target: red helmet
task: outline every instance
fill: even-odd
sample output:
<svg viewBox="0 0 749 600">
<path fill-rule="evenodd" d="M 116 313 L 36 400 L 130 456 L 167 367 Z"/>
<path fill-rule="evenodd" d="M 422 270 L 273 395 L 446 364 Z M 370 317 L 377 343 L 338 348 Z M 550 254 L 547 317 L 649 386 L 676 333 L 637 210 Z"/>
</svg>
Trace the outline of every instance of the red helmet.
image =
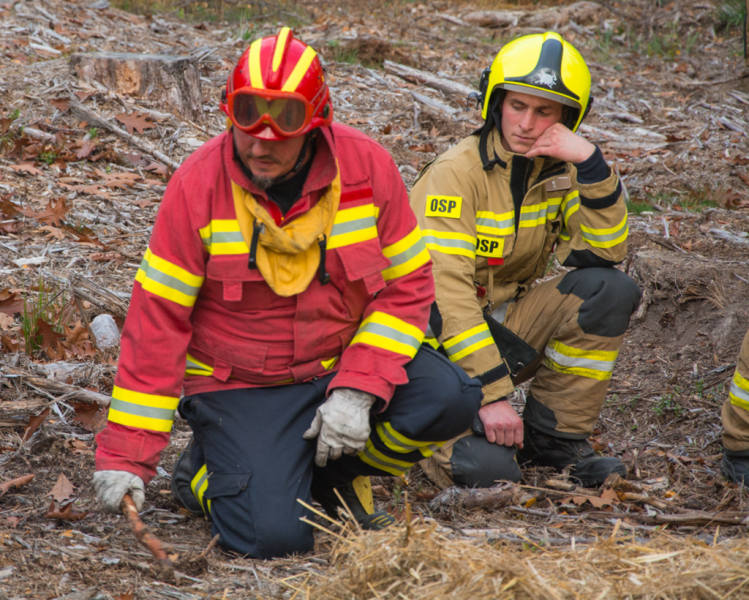
<svg viewBox="0 0 749 600">
<path fill-rule="evenodd" d="M 334 116 L 328 87 L 325 82 L 324 73 L 316 52 L 310 47 L 295 38 L 289 27 L 283 27 L 277 35 L 256 40 L 242 55 L 229 77 L 220 108 L 228 116 L 235 127 L 252 136 L 269 140 L 282 140 L 303 135 L 315 128 L 330 125 Z"/>
</svg>

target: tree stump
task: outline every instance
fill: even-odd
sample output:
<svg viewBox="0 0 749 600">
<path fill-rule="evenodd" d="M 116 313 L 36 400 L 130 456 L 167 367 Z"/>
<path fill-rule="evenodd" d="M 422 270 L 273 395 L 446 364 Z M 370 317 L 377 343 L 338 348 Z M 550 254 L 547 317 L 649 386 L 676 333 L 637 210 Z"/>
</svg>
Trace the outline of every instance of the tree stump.
<svg viewBox="0 0 749 600">
<path fill-rule="evenodd" d="M 135 97 L 148 99 L 161 110 L 168 110 L 193 120 L 199 120 L 202 115 L 202 98 L 198 65 L 195 59 L 188 57 L 126 53 L 107 53 L 72 54 L 70 61 L 70 71 L 80 79 L 87 82 L 94 80 L 117 92 Z"/>
</svg>

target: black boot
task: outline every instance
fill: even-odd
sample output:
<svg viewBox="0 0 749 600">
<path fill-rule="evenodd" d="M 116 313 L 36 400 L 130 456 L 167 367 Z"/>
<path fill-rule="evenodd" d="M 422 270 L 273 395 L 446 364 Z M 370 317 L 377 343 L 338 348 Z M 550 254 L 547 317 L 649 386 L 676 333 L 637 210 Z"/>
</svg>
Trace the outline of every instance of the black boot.
<svg viewBox="0 0 749 600">
<path fill-rule="evenodd" d="M 724 449 L 724 453 L 720 468 L 723 475 L 734 483 L 749 487 L 749 452 L 734 452 Z"/>
<path fill-rule="evenodd" d="M 374 530 L 382 530 L 395 522 L 395 518 L 384 510 L 374 511 L 371 486 L 369 478 L 360 476 L 346 485 L 335 488 L 323 482 L 317 477 L 313 478 L 311 490 L 312 498 L 319 502 L 329 516 L 337 519 L 341 518 L 339 511 L 345 514 L 351 513 L 363 529 Z M 348 511 L 343 505 L 334 490 L 337 490 L 345 503 Z"/>
<path fill-rule="evenodd" d="M 179 456 L 173 470 L 171 480 L 171 490 L 174 498 L 178 501 L 188 510 L 195 515 L 202 516 L 204 512 L 199 502 L 192 492 L 191 486 L 191 482 L 195 474 L 192 469 L 191 452 L 195 444 L 193 435 L 190 440 L 186 448 Z"/>
<path fill-rule="evenodd" d="M 623 463 L 616 457 L 603 457 L 597 456 L 587 440 L 577 440 L 555 437 L 532 427 L 524 421 L 524 447 L 517 452 L 518 463 L 522 466 L 537 466 L 552 467 L 559 471 L 571 465 L 570 476 L 580 481 L 583 486 L 590 487 L 601 484 L 611 473 L 616 473 L 624 478 L 626 474 L 626 469 Z"/>
</svg>

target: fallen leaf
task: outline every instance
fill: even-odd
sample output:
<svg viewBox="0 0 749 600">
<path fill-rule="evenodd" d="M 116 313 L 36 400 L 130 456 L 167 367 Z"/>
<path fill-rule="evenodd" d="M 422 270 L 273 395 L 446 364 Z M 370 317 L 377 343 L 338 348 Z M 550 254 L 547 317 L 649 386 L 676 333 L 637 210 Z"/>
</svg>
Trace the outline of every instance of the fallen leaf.
<svg viewBox="0 0 749 600">
<path fill-rule="evenodd" d="M 102 413 L 106 413 L 108 411 L 97 405 L 91 405 L 77 402 L 75 403 L 71 403 L 75 411 L 75 415 L 74 419 L 81 423 L 84 429 L 88 431 L 92 431 L 94 427 Z"/>
<path fill-rule="evenodd" d="M 15 119 L 6 118 L 0 118 L 0 135 L 3 135 L 9 131 L 11 123 L 12 124 L 14 120 Z"/>
<path fill-rule="evenodd" d="M 164 177 L 168 177 L 168 171 L 166 166 L 161 163 L 154 161 L 150 161 L 148 165 L 144 169 L 144 170 L 152 172 Z"/>
<path fill-rule="evenodd" d="M 134 590 L 131 589 L 125 593 L 118 596 L 114 597 L 114 600 L 133 600 L 134 596 Z"/>
<path fill-rule="evenodd" d="M 73 504 L 72 502 L 57 509 L 55 499 L 51 503 L 45 516 L 49 518 L 73 521 L 79 521 L 89 514 L 88 512 L 79 513 L 73 509 Z"/>
<path fill-rule="evenodd" d="M 0 336 L 0 343 L 5 351 L 11 354 L 21 350 L 20 343 L 13 339 L 9 336 Z"/>
<path fill-rule="evenodd" d="M 41 222 L 56 225 L 62 224 L 63 217 L 65 216 L 69 209 L 66 205 L 64 198 L 60 198 L 55 205 L 53 202 L 55 202 L 51 199 L 45 210 L 38 213 L 24 209 L 19 209 L 19 212 L 24 215 L 35 219 Z"/>
<path fill-rule="evenodd" d="M 7 516 L 9 517 L 6 517 L 6 521 L 9 527 L 14 529 L 17 528 L 18 524 L 20 523 L 21 519 L 20 517 L 11 516 Z"/>
<path fill-rule="evenodd" d="M 433 126 L 428 133 L 429 137 L 433 139 L 439 136 L 439 131 L 436 126 Z"/>
<path fill-rule="evenodd" d="M 31 415 L 23 437 L 23 441 L 27 441 L 39 427 L 49 414 L 50 410 L 49 408 L 45 408 L 39 415 Z"/>
<path fill-rule="evenodd" d="M 81 102 L 84 102 L 89 98 L 95 95 L 97 93 L 95 92 L 90 92 L 78 91 L 80 92 L 75 92 L 75 94 Z"/>
<path fill-rule="evenodd" d="M 33 474 L 29 474 L 16 478 L 0 484 L 0 495 L 3 495 L 9 491 L 12 487 L 18 488 L 22 485 L 31 481 L 36 476 Z"/>
<path fill-rule="evenodd" d="M 525 508 L 530 508 L 536 503 L 537 499 L 535 497 L 531 497 L 525 504 Z"/>
<path fill-rule="evenodd" d="M 52 238 L 59 240 L 64 240 L 66 236 L 64 232 L 56 227 L 50 226 L 43 226 L 36 230 L 36 232 L 47 232 L 47 239 Z"/>
<path fill-rule="evenodd" d="M 44 176 L 44 173 L 38 169 L 31 163 L 22 163 L 18 165 L 10 165 L 10 168 L 19 173 L 25 172 L 34 175 L 39 175 Z"/>
<path fill-rule="evenodd" d="M 70 98 L 56 98 L 50 100 L 50 104 L 60 111 L 65 113 L 69 108 Z"/>
<path fill-rule="evenodd" d="M 144 166 L 148 165 L 149 161 L 145 159 L 141 154 L 133 153 L 125 153 L 124 155 L 127 160 L 134 166 Z"/>
<path fill-rule="evenodd" d="M 20 221 L 10 221 L 6 222 L 0 223 L 0 230 L 1 230 L 7 233 L 16 233 L 23 229 L 24 223 Z"/>
<path fill-rule="evenodd" d="M 96 147 L 96 143 L 89 140 L 84 140 L 80 148 L 76 153 L 76 157 L 80 160 L 87 158 Z"/>
<path fill-rule="evenodd" d="M 409 150 L 419 152 L 434 153 L 435 151 L 434 145 L 431 143 L 427 143 L 425 144 L 409 146 Z"/>
<path fill-rule="evenodd" d="M 72 344 L 76 344 L 89 340 L 89 335 L 88 330 L 79 320 L 72 329 L 64 325 L 65 337 L 66 341 Z"/>
<path fill-rule="evenodd" d="M 7 315 L 12 315 L 23 312 L 25 300 L 17 293 L 9 291 L 6 289 L 0 291 L 0 313 L 3 313 Z"/>
<path fill-rule="evenodd" d="M 115 116 L 116 120 L 124 124 L 129 134 L 133 134 L 136 129 L 140 135 L 143 133 L 145 129 L 157 127 L 154 123 L 149 120 L 146 114 L 133 112 L 129 114 L 124 113 Z"/>
<path fill-rule="evenodd" d="M 49 357 L 57 360 L 65 358 L 64 355 L 60 356 L 61 352 L 60 353 L 59 341 L 64 338 L 65 335 L 55 332 L 51 325 L 45 322 L 41 317 L 37 319 L 36 325 L 38 334 L 42 336 L 40 347 Z"/>
<path fill-rule="evenodd" d="M 15 325 L 15 319 L 11 315 L 1 312 L 0 313 L 0 329 L 8 330 Z"/>
<path fill-rule="evenodd" d="M 93 454 L 93 451 L 89 448 L 87 444 L 81 440 L 73 438 L 69 438 L 64 442 L 64 446 L 74 454 L 79 455 Z"/>
<path fill-rule="evenodd" d="M 61 503 L 70 499 L 73 494 L 75 487 L 65 475 L 66 474 L 61 473 L 52 489 L 45 495 L 49 496 L 52 495 L 55 500 Z"/>
</svg>

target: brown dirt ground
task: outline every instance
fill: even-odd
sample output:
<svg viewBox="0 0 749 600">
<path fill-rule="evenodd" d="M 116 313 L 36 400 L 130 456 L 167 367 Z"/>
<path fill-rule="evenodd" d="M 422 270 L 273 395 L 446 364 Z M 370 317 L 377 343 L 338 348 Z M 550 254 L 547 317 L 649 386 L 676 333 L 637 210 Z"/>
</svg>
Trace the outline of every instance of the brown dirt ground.
<svg viewBox="0 0 749 600">
<path fill-rule="evenodd" d="M 442 525 L 458 529 L 493 529 L 508 532 L 502 544 L 522 550 L 525 540 L 554 546 L 576 537 L 582 547 L 610 534 L 618 518 L 637 538 L 647 539 L 660 531 L 644 517 L 697 511 L 747 511 L 747 494 L 720 478 L 720 407 L 726 395 L 741 340 L 749 327 L 747 245 L 749 234 L 749 189 L 746 108 L 749 103 L 749 80 L 740 55 L 740 31 L 720 29 L 713 4 L 698 0 L 665 3 L 642 0 L 615 4 L 617 14 L 605 11 L 593 21 L 559 28 L 589 58 L 597 101 L 585 131 L 618 165 L 632 201 L 629 256 L 622 266 L 645 290 L 644 304 L 627 334 L 594 440 L 602 453 L 620 456 L 630 468 L 629 478 L 652 488 L 650 494 L 674 507 L 665 511 L 626 502 L 600 509 L 555 501 L 555 495 L 536 490 L 533 509 L 491 511 L 452 509 L 434 515 Z M 103 130 L 91 139 L 97 148 L 86 158 L 75 158 L 90 128 L 50 104 L 51 99 L 89 91 L 86 106 L 110 117 L 127 109 L 169 109 L 83 84 L 67 73 L 68 53 L 96 50 L 185 53 L 203 48 L 216 50 L 201 63 L 206 114 L 199 124 L 165 116 L 140 137 L 179 161 L 224 126 L 215 106 L 228 70 L 248 42 L 242 35 L 248 24 L 186 22 L 171 14 L 137 16 L 115 9 L 89 9 L 86 2 L 0 4 L 0 116 L 8 119 L 16 108 L 21 115 L 6 128 L 12 135 L 0 154 L 0 197 L 37 214 L 53 199 L 66 198 L 65 222 L 45 223 L 4 211 L 0 223 L 0 291 L 28 290 L 42 278 L 56 283 L 77 272 L 114 291 L 127 295 L 166 183 L 128 144 Z M 3 482 L 33 472 L 34 481 L 0 496 L 0 598 L 54 598 L 95 587 L 97 592 L 73 597 L 136 598 L 214 598 L 293 597 L 278 580 L 294 575 L 326 573 L 333 537 L 320 533 L 313 555 L 269 562 L 232 558 L 214 549 L 199 558 L 211 539 L 209 523 L 186 515 L 170 496 L 168 473 L 190 434 L 180 421 L 160 462 L 164 470 L 148 487 L 144 520 L 173 552 L 182 576 L 178 582 L 159 581 L 148 554 L 135 541 L 123 519 L 99 512 L 89 481 L 94 468 L 92 434 L 73 420 L 74 410 L 61 402 L 25 444 L 21 443 L 30 408 L 42 408 L 51 398 L 0 371 L 0 462 Z M 463 100 L 391 76 L 381 69 L 382 59 L 412 65 L 473 87 L 500 45 L 524 30 L 492 30 L 453 24 L 440 15 L 462 18 L 473 8 L 495 8 L 485 1 L 476 6 L 455 2 L 340 2 L 320 6 L 312 2 L 287 4 L 252 21 L 252 35 L 272 34 L 283 19 L 294 18 L 299 37 L 320 49 L 328 66 L 337 119 L 360 128 L 390 149 L 408 185 L 422 166 L 476 127 L 480 115 Z M 405 480 L 381 477 L 374 482 L 378 505 L 402 514 L 406 495 L 415 512 L 432 516 L 428 502 L 437 491 L 415 467 Z M 70 383 L 108 393 L 113 383 L 113 362 L 86 350 L 63 349 L 63 360 L 84 365 Z M 51 357 L 40 352 L 31 360 L 12 349 L 23 338 L 19 317 L 2 327 L 1 364 L 39 372 Z M 75 510 L 91 514 L 76 522 L 47 518 L 50 491 L 62 472 L 75 484 Z M 672 534 L 714 542 L 745 535 L 745 526 L 671 525 Z M 413 102 L 412 89 L 460 111 L 452 115 Z M 105 174 L 137 172 L 142 176 L 135 185 L 109 185 Z M 39 142 L 22 133 L 21 126 L 60 136 L 56 143 Z M 524 484 L 541 487 L 549 473 L 526 472 Z M 55 304 L 72 326 L 77 319 L 68 299 Z M 13 262 L 34 257 L 46 257 L 43 269 Z M 40 173 L 11 170 L 20 163 L 32 164 Z M 334 62 L 356 52 L 357 63 Z M 563 271 L 551 265 L 549 277 Z M 102 311 L 91 306 L 89 318 Z"/>
</svg>

